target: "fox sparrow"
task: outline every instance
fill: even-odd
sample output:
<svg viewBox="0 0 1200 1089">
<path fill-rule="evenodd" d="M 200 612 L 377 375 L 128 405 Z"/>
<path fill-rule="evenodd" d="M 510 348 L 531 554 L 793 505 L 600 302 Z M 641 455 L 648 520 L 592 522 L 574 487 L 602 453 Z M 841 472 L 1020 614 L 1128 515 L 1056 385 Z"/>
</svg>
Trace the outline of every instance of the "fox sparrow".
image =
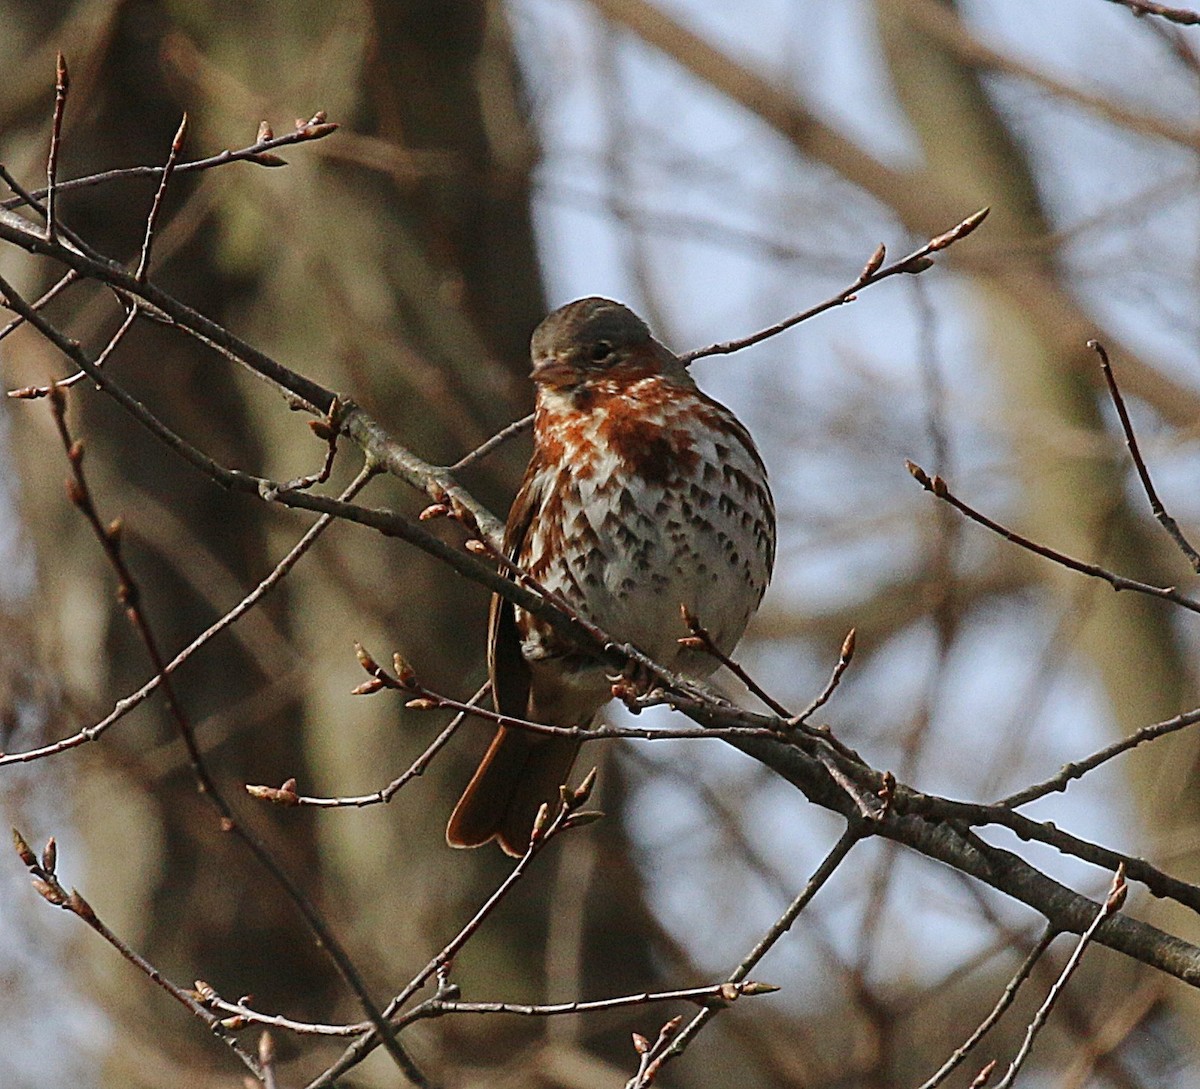
<svg viewBox="0 0 1200 1089">
<path fill-rule="evenodd" d="M 715 661 L 702 651 L 680 646 L 682 604 L 702 622 L 721 651 L 731 652 L 763 596 L 773 566 L 776 521 L 764 466 L 747 431 L 728 409 L 700 392 L 680 359 L 653 338 L 646 324 L 628 308 L 609 299 L 591 297 L 572 302 L 546 317 L 531 337 L 532 376 L 537 388 L 533 455 L 507 521 L 504 549 L 519 566 L 616 640 L 631 642 L 664 667 L 698 678 L 713 672 Z M 490 607 L 488 663 L 495 708 L 502 714 L 567 727 L 588 727 L 612 694 L 605 667 L 564 642 L 551 628 L 496 595 Z M 473 847 L 496 839 L 507 854 L 523 854 L 541 803 L 555 804 L 577 755 L 579 742 L 501 726 L 450 819 L 446 838 L 453 847 Z"/>
</svg>

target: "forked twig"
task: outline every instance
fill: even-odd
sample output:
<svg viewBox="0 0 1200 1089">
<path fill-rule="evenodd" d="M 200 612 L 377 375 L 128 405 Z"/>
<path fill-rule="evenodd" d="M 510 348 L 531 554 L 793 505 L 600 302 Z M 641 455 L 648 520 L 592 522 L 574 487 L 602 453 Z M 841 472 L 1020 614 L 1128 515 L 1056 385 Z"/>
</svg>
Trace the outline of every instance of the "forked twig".
<svg viewBox="0 0 1200 1089">
<path fill-rule="evenodd" d="M 47 902 L 73 914 L 98 934 L 122 956 L 197 1018 L 219 1039 L 228 1046 L 258 1079 L 263 1080 L 260 1064 L 227 1031 L 220 1018 L 207 1009 L 195 992 L 174 983 L 122 940 L 99 918 L 93 908 L 76 889 L 65 890 L 56 874 L 57 852 L 56 842 L 53 837 L 47 842 L 40 861 L 15 827 L 12 832 L 14 849 L 31 874 L 34 888 Z"/>
<path fill-rule="evenodd" d="M 306 806 L 318 808 L 360 808 L 371 805 L 387 803 L 411 780 L 422 775 L 433 759 L 451 738 L 468 716 L 468 710 L 462 708 L 403 774 L 379 790 L 367 795 L 340 797 L 323 797 L 302 795 L 298 793 L 295 779 L 289 779 L 279 788 L 247 784 L 246 789 L 251 796 L 286 806 Z M 490 692 L 490 682 L 485 682 L 466 702 L 472 708 Z"/>
<path fill-rule="evenodd" d="M 917 274 L 932 266 L 934 262 L 931 255 L 945 249 L 973 232 L 986 218 L 991 209 L 984 207 L 966 218 L 949 230 L 931 239 L 912 253 L 885 267 L 886 249 L 881 243 L 854 282 L 827 300 L 746 337 L 714 344 L 684 353 L 680 358 L 687 365 L 700 358 L 716 355 L 731 354 L 775 336 L 826 311 L 854 301 L 859 290 L 893 276 L 904 273 Z"/>
<path fill-rule="evenodd" d="M 925 489 L 952 506 L 969 518 L 1019 547 L 1082 574 L 1105 581 L 1115 590 L 1128 590 L 1165 600 L 1193 612 L 1200 612 L 1200 602 L 1179 592 L 1172 587 L 1158 587 L 1116 574 L 1098 565 L 1076 559 L 1015 532 L 976 510 L 954 495 L 940 476 L 930 477 L 922 468 L 911 461 L 906 461 L 909 472 Z"/>
</svg>

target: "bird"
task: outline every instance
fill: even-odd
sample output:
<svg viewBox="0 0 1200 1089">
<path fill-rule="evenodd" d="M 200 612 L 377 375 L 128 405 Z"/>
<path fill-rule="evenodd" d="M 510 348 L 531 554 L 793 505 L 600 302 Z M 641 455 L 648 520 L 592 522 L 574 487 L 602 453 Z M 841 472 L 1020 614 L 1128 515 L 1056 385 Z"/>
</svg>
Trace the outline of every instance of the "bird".
<svg viewBox="0 0 1200 1089">
<path fill-rule="evenodd" d="M 717 667 L 715 656 L 678 640 L 686 635 L 680 607 L 700 621 L 721 653 L 731 654 L 765 593 L 772 571 L 776 544 L 775 510 L 764 464 L 748 431 L 729 409 L 700 391 L 684 363 L 653 336 L 645 321 L 626 306 L 608 298 L 588 297 L 566 304 L 547 316 L 531 335 L 531 377 L 536 389 L 532 456 L 507 518 L 502 547 L 506 558 L 615 640 L 633 645 L 668 670 L 701 680 Z M 590 728 L 612 695 L 611 667 L 582 652 L 543 621 L 494 594 L 489 611 L 487 659 L 494 709 L 501 715 L 563 727 Z M 476 847 L 495 840 L 506 854 L 517 857 L 527 851 L 535 818 L 544 802 L 554 813 L 581 743 L 502 724 L 449 819 L 446 837 L 452 847 Z"/>
</svg>

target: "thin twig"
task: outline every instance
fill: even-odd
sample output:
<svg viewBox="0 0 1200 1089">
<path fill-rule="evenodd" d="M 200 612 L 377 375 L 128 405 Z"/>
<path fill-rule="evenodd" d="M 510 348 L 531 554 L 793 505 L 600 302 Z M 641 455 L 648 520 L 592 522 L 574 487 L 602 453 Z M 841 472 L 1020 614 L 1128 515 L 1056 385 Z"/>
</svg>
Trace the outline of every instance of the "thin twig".
<svg viewBox="0 0 1200 1089">
<path fill-rule="evenodd" d="M 122 554 L 120 520 L 104 525 L 94 504 L 82 468 L 83 444 L 73 439 L 65 422 L 66 393 L 58 389 L 49 396 L 55 422 L 66 451 L 72 474 L 68 482 L 68 497 L 86 519 L 118 579 L 117 597 L 146 650 L 156 674 L 161 677 L 160 686 L 171 717 L 184 744 L 198 791 L 208 800 L 218 816 L 221 830 L 235 834 L 249 849 L 259 863 L 283 889 L 307 923 L 318 944 L 324 947 L 367 1015 L 383 1036 L 383 1045 L 406 1077 L 420 1088 L 430 1084 L 395 1037 L 368 993 L 363 979 L 313 903 L 255 834 L 241 824 L 210 773 L 190 722 L 176 694 L 172 679 L 166 674 L 166 663 L 140 603 L 140 591 Z"/>
<path fill-rule="evenodd" d="M 1009 981 L 994 1007 L 960 1047 L 956 1049 L 937 1072 L 919 1087 L 919 1089 L 936 1089 L 968 1056 L 992 1027 L 996 1024 L 1011 1005 L 1019 988 L 1029 976 L 1037 962 L 1047 950 L 1059 932 L 1055 927 L 1047 926 L 1042 935 Z"/>
<path fill-rule="evenodd" d="M 422 775 L 433 759 L 451 738 L 468 716 L 468 710 L 459 711 L 402 775 L 395 779 L 379 790 L 367 795 L 339 797 L 325 797 L 301 795 L 286 783 L 280 788 L 247 784 L 246 789 L 251 796 L 286 806 L 305 806 L 321 808 L 363 807 L 376 804 L 386 804 L 411 780 Z M 490 682 L 485 682 L 466 702 L 473 707 L 490 692 Z"/>
<path fill-rule="evenodd" d="M 740 997 L 775 993 L 779 988 L 773 985 L 747 981 L 733 984 L 727 982 L 707 986 L 659 992 L 645 992 L 604 999 L 547 1004 L 528 1004 L 504 1002 L 467 1002 L 435 997 L 428 999 L 395 1020 L 396 1027 L 402 1027 L 417 1021 L 449 1015 L 509 1015 L 531 1017 L 550 1017 L 591 1013 L 671 1002 L 685 1002 L 701 1006 L 727 1006 Z M 370 1022 L 342 1025 L 311 1023 L 259 1012 L 242 1003 L 227 1002 L 210 990 L 205 999 L 208 1005 L 227 1014 L 243 1018 L 247 1022 L 281 1029 L 301 1035 L 314 1035 L 332 1037 L 354 1037 L 370 1030 Z"/>
<path fill-rule="evenodd" d="M 234 151 L 225 150 L 206 158 L 179 164 L 175 167 L 175 174 L 198 172 L 238 161 L 247 161 L 269 167 L 286 166 L 285 160 L 269 153 L 277 148 L 327 137 L 338 129 L 338 124 L 327 121 L 324 111 L 318 111 L 313 118 L 299 126 L 296 130 L 279 137 L 271 136 L 260 139 L 253 144 Z M 160 166 L 141 166 L 115 169 L 74 179 L 57 182 L 55 188 L 59 193 L 90 187 L 115 181 L 142 178 L 160 178 L 164 168 Z M 48 197 L 48 190 L 37 190 L 28 194 L 20 193 L 15 197 L 0 201 L 0 208 L 13 209 Z"/>
<path fill-rule="evenodd" d="M 856 629 L 851 628 L 843 642 L 837 662 L 823 691 L 816 696 L 806 709 L 789 721 L 789 725 L 801 726 L 821 707 L 825 705 L 835 692 L 854 655 L 856 644 Z"/>
<path fill-rule="evenodd" d="M 685 353 L 680 357 L 686 366 L 700 358 L 734 353 L 775 336 L 826 311 L 854 301 L 861 289 L 901 273 L 918 274 L 933 265 L 932 254 L 941 251 L 973 232 L 986 218 L 990 209 L 986 207 L 974 213 L 947 231 L 935 237 L 905 257 L 885 267 L 886 249 L 881 243 L 854 282 L 824 301 L 751 335 L 738 339 L 717 343 Z"/>
<path fill-rule="evenodd" d="M 1167 513 L 1156 492 L 1141 454 L 1123 397 L 1117 384 L 1106 349 L 1097 339 L 1088 340 L 1088 346 L 1097 353 L 1115 407 L 1121 424 L 1127 446 L 1154 516 L 1191 564 L 1194 570 L 1200 573 L 1200 553 L 1187 541 L 1175 520 Z"/>
<path fill-rule="evenodd" d="M 1128 590 L 1167 601 L 1193 612 L 1200 612 L 1200 602 L 1180 593 L 1172 587 L 1158 587 L 1121 576 L 1097 565 L 1078 560 L 1049 547 L 1035 542 L 1011 530 L 971 507 L 952 493 L 942 478 L 936 475 L 931 478 L 922 468 L 911 461 L 906 461 L 909 471 L 922 487 L 957 509 L 967 517 L 1016 545 L 1079 573 L 1106 581 L 1115 591 Z"/>
<path fill-rule="evenodd" d="M 12 831 L 13 844 L 19 857 L 32 875 L 34 888 L 46 901 L 75 915 L 100 936 L 122 956 L 197 1018 L 219 1039 L 228 1046 L 258 1079 L 262 1081 L 262 1072 L 258 1063 L 223 1026 L 220 1019 L 207 1009 L 194 992 L 173 982 L 113 932 L 97 915 L 91 906 L 76 889 L 66 890 L 56 876 L 57 848 L 54 838 L 49 839 L 40 861 L 15 827 Z"/>
<path fill-rule="evenodd" d="M 1031 1051 L 1035 1039 L 1070 978 L 1080 962 L 1084 952 L 1101 924 L 1112 915 L 1119 911 L 1125 900 L 1127 892 L 1123 868 L 1119 868 L 1114 876 L 1107 896 L 1091 925 L 1086 929 L 1044 1002 L 1035 1015 L 1028 1027 L 1022 1045 L 1004 1077 L 994 1089 L 1009 1089 Z"/>
<path fill-rule="evenodd" d="M 155 231 L 167 187 L 175 169 L 178 156 L 182 148 L 189 120 L 185 111 L 172 142 L 146 222 L 143 242 L 135 276 L 137 282 L 144 283 L 149 269 L 150 255 Z"/>
<path fill-rule="evenodd" d="M 691 635 L 677 640 L 680 645 L 702 650 L 731 671 L 748 689 L 776 714 L 785 719 L 791 719 L 790 712 L 759 685 L 739 663 L 726 654 L 715 644 L 710 633 L 688 609 L 685 605 L 681 605 L 681 616 Z"/>
<path fill-rule="evenodd" d="M 562 727 L 503 714 L 469 700 L 465 702 L 443 695 L 420 682 L 411 668 L 397 654 L 394 658 L 396 674 L 390 674 L 359 644 L 356 649 L 359 662 L 371 678 L 353 690 L 353 695 L 366 696 L 387 689 L 401 692 L 413 697 L 405 705 L 412 710 L 448 710 L 478 718 L 497 725 L 541 735 L 585 742 L 618 738 L 631 738 L 647 740 L 720 737 L 784 740 L 780 732 L 787 724 L 776 718 L 764 720 L 778 725 L 739 725 L 672 728 L 642 727 Z M 639 708 L 661 704 L 675 705 L 675 696 L 664 693 L 638 702 Z M 728 710 L 736 713 L 738 709 L 728 704 Z"/>
<path fill-rule="evenodd" d="M 534 413 L 530 414 L 507 425 L 476 448 L 447 468 L 449 472 L 456 473 L 482 460 L 508 441 L 532 427 L 534 420 Z"/>
<path fill-rule="evenodd" d="M 66 60 L 61 51 L 57 55 L 56 71 L 55 98 L 50 144 L 47 162 L 47 183 L 46 198 L 47 202 L 45 232 L 47 239 L 54 240 L 57 232 L 57 172 L 63 119 L 70 80 Z"/>
<path fill-rule="evenodd" d="M 114 334 L 95 359 L 94 364 L 97 368 L 103 367 L 131 327 L 141 312 L 138 304 L 129 307 L 122 322 Z M 35 399 L 47 396 L 56 388 L 63 390 L 69 388 L 87 376 L 83 371 L 77 370 L 74 374 L 46 386 L 30 387 L 10 391 L 7 396 L 18 399 Z"/>
<path fill-rule="evenodd" d="M 728 983 L 737 983 L 745 979 L 762 958 L 789 929 L 799 915 L 836 870 L 854 845 L 867 833 L 861 822 L 851 822 L 797 897 L 728 977 Z M 653 1081 L 663 1066 L 680 1055 L 694 1038 L 718 1011 L 718 1007 L 707 1007 L 700 1011 L 663 1051 L 628 1083 L 626 1089 L 643 1089 Z"/>
<path fill-rule="evenodd" d="M 65 289 L 79 280 L 81 276 L 72 268 L 40 297 L 30 304 L 36 310 L 41 309 Z M 18 316 L 0 330 L 0 340 L 4 339 L 11 333 L 25 323 L 25 318 Z M 8 397 L 32 396 L 24 391 L 10 391 Z M 36 396 L 45 396 L 44 392 Z"/>
<path fill-rule="evenodd" d="M 1149 0 L 1109 0 L 1109 2 L 1118 4 L 1131 10 L 1135 16 L 1155 15 L 1179 25 L 1200 25 L 1200 13 L 1185 9 L 1169 6 Z"/>
</svg>

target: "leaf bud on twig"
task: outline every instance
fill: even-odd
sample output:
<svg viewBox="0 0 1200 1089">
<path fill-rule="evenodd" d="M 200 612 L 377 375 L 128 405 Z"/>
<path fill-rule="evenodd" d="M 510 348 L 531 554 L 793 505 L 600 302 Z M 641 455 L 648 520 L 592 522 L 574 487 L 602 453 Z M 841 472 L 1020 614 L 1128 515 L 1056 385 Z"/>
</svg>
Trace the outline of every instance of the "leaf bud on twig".
<svg viewBox="0 0 1200 1089">
<path fill-rule="evenodd" d="M 11 829 L 14 848 L 20 859 L 25 866 L 31 869 L 36 868 L 38 864 L 36 856 L 20 832 L 15 827 Z"/>
</svg>

